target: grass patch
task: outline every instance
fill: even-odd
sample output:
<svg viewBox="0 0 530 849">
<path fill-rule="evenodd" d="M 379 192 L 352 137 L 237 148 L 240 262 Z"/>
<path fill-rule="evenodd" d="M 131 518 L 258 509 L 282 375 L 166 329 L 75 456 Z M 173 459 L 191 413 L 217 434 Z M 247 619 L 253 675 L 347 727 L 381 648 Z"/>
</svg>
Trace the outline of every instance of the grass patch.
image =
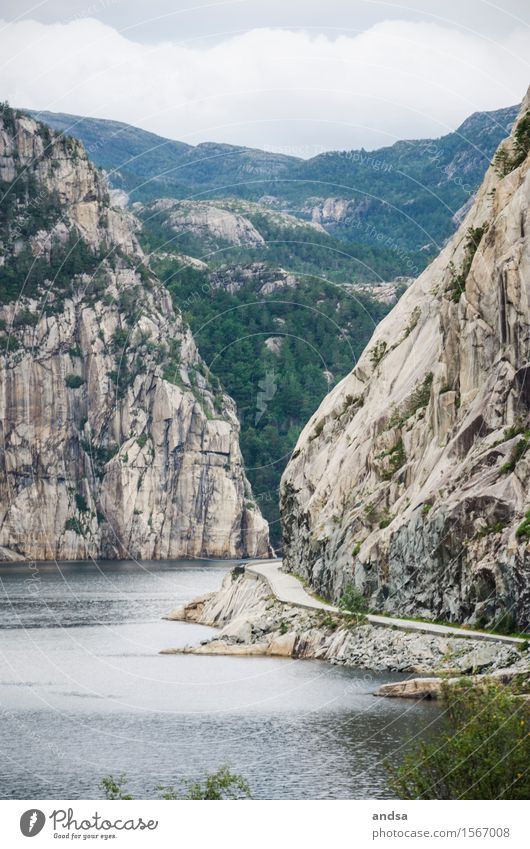
<svg viewBox="0 0 530 849">
<path fill-rule="evenodd" d="M 494 625 L 488 628 L 482 626 L 477 623 L 476 625 L 470 625 L 452 622 L 447 620 L 433 618 L 433 619 L 377 611 L 377 615 L 387 618 L 428 624 L 431 625 L 440 625 L 460 630 L 464 632 L 474 631 L 488 635 L 497 636 L 508 636 L 524 640 L 529 639 L 530 634 L 514 630 L 516 626 L 513 622 L 513 627 L 511 631 L 504 630 L 505 623 L 500 621 L 503 614 L 499 616 Z M 500 629 L 496 623 L 500 622 Z"/>
<path fill-rule="evenodd" d="M 521 540 L 530 541 L 530 510 L 525 513 L 525 516 L 523 520 L 516 530 L 516 537 Z"/>
</svg>

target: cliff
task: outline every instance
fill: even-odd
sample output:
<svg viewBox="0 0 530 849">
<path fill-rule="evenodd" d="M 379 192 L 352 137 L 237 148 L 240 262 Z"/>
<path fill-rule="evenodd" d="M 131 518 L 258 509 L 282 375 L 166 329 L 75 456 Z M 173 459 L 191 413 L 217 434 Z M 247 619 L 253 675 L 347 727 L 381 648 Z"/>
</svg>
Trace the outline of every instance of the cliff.
<svg viewBox="0 0 530 849">
<path fill-rule="evenodd" d="M 134 233 L 139 225 L 130 214 L 111 206 L 105 182 L 78 142 L 51 132 L 48 128 L 3 106 L 0 119 L 0 558 L 151 558 L 264 556 L 268 551 L 268 529 L 255 504 L 242 466 L 235 406 L 202 362 L 190 331 L 163 286 L 148 269 Z"/>
<path fill-rule="evenodd" d="M 451 620 L 527 628 L 530 620 L 530 499 L 530 422 L 529 418 L 530 184 L 530 98 L 528 94 L 511 136 L 501 146 L 462 225 L 437 258 L 410 287 L 379 326 L 353 371 L 327 396 L 302 433 L 282 480 L 281 505 L 287 568 L 307 576 L 314 587 L 333 600 L 339 597 L 346 583 L 354 581 L 372 608 Z"/>
</svg>

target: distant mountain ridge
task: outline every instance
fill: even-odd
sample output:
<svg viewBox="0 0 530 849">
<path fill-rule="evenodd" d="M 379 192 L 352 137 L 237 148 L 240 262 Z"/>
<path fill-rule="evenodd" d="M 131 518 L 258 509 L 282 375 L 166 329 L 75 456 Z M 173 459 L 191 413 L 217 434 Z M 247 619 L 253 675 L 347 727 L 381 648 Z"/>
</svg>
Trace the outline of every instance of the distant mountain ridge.
<svg viewBox="0 0 530 849">
<path fill-rule="evenodd" d="M 399 141 L 391 146 L 372 151 L 358 150 L 326 152 L 308 160 L 286 155 L 224 144 L 204 143 L 194 146 L 170 140 L 119 122 L 46 112 L 29 112 L 53 128 L 82 140 L 93 162 L 108 172 L 112 187 L 125 189 L 136 201 L 166 197 L 204 199 L 234 196 L 262 203 L 320 223 L 337 236 L 349 241 L 375 245 L 390 234 L 395 249 L 424 250 L 426 254 L 435 253 L 453 232 L 458 222 L 458 213 L 478 188 L 494 151 L 509 132 L 519 108 L 514 106 L 491 112 L 475 112 L 455 131 L 437 139 Z"/>
</svg>

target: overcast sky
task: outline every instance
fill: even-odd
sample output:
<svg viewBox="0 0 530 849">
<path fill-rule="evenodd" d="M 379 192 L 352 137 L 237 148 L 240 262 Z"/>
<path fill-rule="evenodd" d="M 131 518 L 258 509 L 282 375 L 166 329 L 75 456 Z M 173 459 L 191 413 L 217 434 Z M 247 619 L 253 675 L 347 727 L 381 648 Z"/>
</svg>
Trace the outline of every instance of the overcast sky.
<svg viewBox="0 0 530 849">
<path fill-rule="evenodd" d="M 121 120 L 188 143 L 210 140 L 242 144 L 308 156 L 330 148 L 378 147 L 401 138 L 438 136 L 454 128 L 473 111 L 498 108 L 519 102 L 530 83 L 530 15 L 527 0 L 492 3 L 481 0 L 409 0 L 405 2 L 370 0 L 212 0 L 206 3 L 183 0 L 0 0 L 0 97 L 18 106 Z"/>
</svg>

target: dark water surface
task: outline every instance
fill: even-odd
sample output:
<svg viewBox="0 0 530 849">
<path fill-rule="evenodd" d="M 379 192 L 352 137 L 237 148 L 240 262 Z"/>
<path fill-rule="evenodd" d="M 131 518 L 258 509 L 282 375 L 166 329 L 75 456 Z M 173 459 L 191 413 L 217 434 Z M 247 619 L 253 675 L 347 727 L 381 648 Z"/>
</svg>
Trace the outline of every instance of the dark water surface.
<svg viewBox="0 0 530 849">
<path fill-rule="evenodd" d="M 403 676 L 368 673 L 317 662 L 286 659 L 158 655 L 159 649 L 199 642 L 214 630 L 193 624 L 162 621 L 160 617 L 171 608 L 219 586 L 228 564 L 217 562 L 155 562 L 16 564 L 0 566 L 0 798 L 100 798 L 99 781 L 103 775 L 126 772 L 132 794 L 152 799 L 157 784 L 176 784 L 182 779 L 196 778 L 226 762 L 248 779 L 255 798 L 387 798 L 385 759 L 397 760 L 411 739 L 431 731 L 439 710 L 433 705 L 375 698 L 372 694 L 379 684 Z"/>
</svg>

